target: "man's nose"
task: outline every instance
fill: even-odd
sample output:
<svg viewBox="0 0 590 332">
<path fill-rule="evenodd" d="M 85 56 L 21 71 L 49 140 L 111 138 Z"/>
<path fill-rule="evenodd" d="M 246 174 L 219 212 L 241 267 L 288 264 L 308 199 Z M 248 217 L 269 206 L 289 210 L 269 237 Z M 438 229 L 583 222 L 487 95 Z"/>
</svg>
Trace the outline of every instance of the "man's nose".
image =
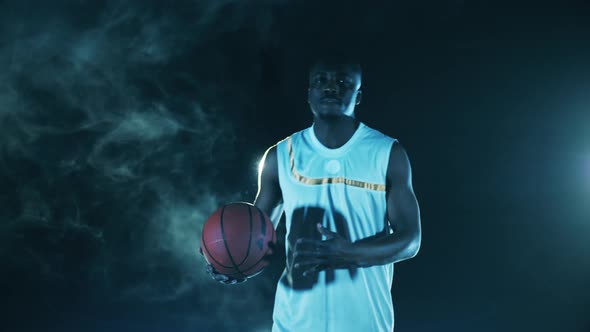
<svg viewBox="0 0 590 332">
<path fill-rule="evenodd" d="M 325 93 L 336 93 L 337 91 L 335 87 L 331 85 L 326 85 L 323 90 L 324 90 Z"/>
<path fill-rule="evenodd" d="M 323 88 L 323 90 L 324 92 L 337 93 L 338 89 L 337 85 L 335 80 L 328 80 Z"/>
</svg>

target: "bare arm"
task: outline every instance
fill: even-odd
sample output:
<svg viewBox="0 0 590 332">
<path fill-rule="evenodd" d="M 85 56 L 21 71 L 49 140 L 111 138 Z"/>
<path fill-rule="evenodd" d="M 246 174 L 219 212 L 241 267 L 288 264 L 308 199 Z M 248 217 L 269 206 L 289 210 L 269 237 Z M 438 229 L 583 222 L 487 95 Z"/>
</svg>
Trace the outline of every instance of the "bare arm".
<svg viewBox="0 0 590 332">
<path fill-rule="evenodd" d="M 266 151 L 260 162 L 258 178 L 258 192 L 254 204 L 270 217 L 274 225 L 275 229 L 279 220 L 282 210 L 276 208 L 281 206 L 282 196 L 278 179 L 278 166 L 276 152 L 276 145 Z M 216 271 L 211 264 L 207 264 L 206 271 L 213 279 L 224 284 L 233 284 L 245 282 L 247 278 L 238 279 L 224 275 Z M 278 212 L 278 216 L 273 216 L 272 212 Z"/>
<path fill-rule="evenodd" d="M 420 217 L 418 204 L 412 188 L 410 164 L 406 152 L 400 144 L 393 144 L 391 152 L 387 172 L 387 212 L 387 216 L 394 233 L 379 238 L 363 239 L 353 243 L 339 234 L 329 230 L 320 224 L 317 224 L 318 231 L 325 236 L 326 240 L 320 240 L 301 238 L 296 241 L 293 255 L 294 259 L 294 268 L 304 267 L 303 275 L 316 272 L 328 268 L 349 268 L 353 266 L 366 267 L 393 263 L 414 257 L 419 250 L 421 239 Z"/>
<path fill-rule="evenodd" d="M 392 148 L 387 173 L 388 188 L 387 193 L 387 216 L 394 233 L 368 242 L 355 244 L 355 249 L 357 265 L 364 266 L 380 265 L 400 261 L 414 257 L 419 251 L 421 239 L 420 210 L 413 189 L 411 177 L 411 167 L 406 150 L 397 142 Z"/>
<path fill-rule="evenodd" d="M 258 179 L 258 191 L 254 203 L 254 205 L 258 207 L 270 217 L 276 229 L 278 223 L 282 212 L 281 208 L 282 198 L 282 194 L 279 183 L 278 172 L 277 149 L 276 144 L 267 150 L 260 161 Z"/>
</svg>

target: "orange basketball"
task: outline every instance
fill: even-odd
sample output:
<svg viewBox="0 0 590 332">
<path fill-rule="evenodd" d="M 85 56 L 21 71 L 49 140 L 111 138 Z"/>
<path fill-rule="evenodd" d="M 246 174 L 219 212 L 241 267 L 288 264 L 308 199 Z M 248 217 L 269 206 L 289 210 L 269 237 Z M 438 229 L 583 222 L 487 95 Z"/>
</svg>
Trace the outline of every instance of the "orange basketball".
<svg viewBox="0 0 590 332">
<path fill-rule="evenodd" d="M 218 209 L 209 217 L 204 225 L 201 240 L 201 248 L 206 259 L 218 272 L 234 278 L 242 278 L 251 277 L 262 271 L 267 264 L 262 259 L 269 249 L 268 242 L 276 243 L 276 234 L 272 223 L 267 215 L 254 205 L 244 202 L 237 202 L 228 204 Z"/>
</svg>

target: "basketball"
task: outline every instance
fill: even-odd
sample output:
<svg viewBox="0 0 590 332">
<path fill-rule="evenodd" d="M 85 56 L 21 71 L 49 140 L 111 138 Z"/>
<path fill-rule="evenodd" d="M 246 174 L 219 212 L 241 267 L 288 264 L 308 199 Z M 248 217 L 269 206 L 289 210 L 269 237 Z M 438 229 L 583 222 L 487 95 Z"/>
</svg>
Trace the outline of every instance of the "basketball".
<svg viewBox="0 0 590 332">
<path fill-rule="evenodd" d="M 201 249 L 206 260 L 218 272 L 234 278 L 242 278 L 251 277 L 261 272 L 268 263 L 261 260 L 269 249 L 268 242 L 276 243 L 276 234 L 272 223 L 267 215 L 254 205 L 244 202 L 237 202 L 225 205 L 212 213 L 205 223 L 203 228 L 201 240 Z"/>
</svg>

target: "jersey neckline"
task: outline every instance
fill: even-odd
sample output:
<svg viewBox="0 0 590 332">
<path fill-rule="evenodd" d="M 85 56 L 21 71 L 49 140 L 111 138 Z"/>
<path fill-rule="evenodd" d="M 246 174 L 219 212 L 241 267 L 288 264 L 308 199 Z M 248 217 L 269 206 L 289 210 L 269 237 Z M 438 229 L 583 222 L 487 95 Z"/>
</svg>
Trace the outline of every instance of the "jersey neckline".
<svg viewBox="0 0 590 332">
<path fill-rule="evenodd" d="M 345 144 L 337 148 L 329 148 L 322 144 L 319 140 L 315 134 L 314 128 L 315 124 L 308 128 L 308 133 L 312 145 L 316 149 L 321 153 L 328 156 L 336 156 L 341 155 L 350 149 L 350 148 L 361 135 L 361 131 L 364 131 L 365 124 L 359 121 L 359 124 L 352 136 L 348 140 Z"/>
</svg>

